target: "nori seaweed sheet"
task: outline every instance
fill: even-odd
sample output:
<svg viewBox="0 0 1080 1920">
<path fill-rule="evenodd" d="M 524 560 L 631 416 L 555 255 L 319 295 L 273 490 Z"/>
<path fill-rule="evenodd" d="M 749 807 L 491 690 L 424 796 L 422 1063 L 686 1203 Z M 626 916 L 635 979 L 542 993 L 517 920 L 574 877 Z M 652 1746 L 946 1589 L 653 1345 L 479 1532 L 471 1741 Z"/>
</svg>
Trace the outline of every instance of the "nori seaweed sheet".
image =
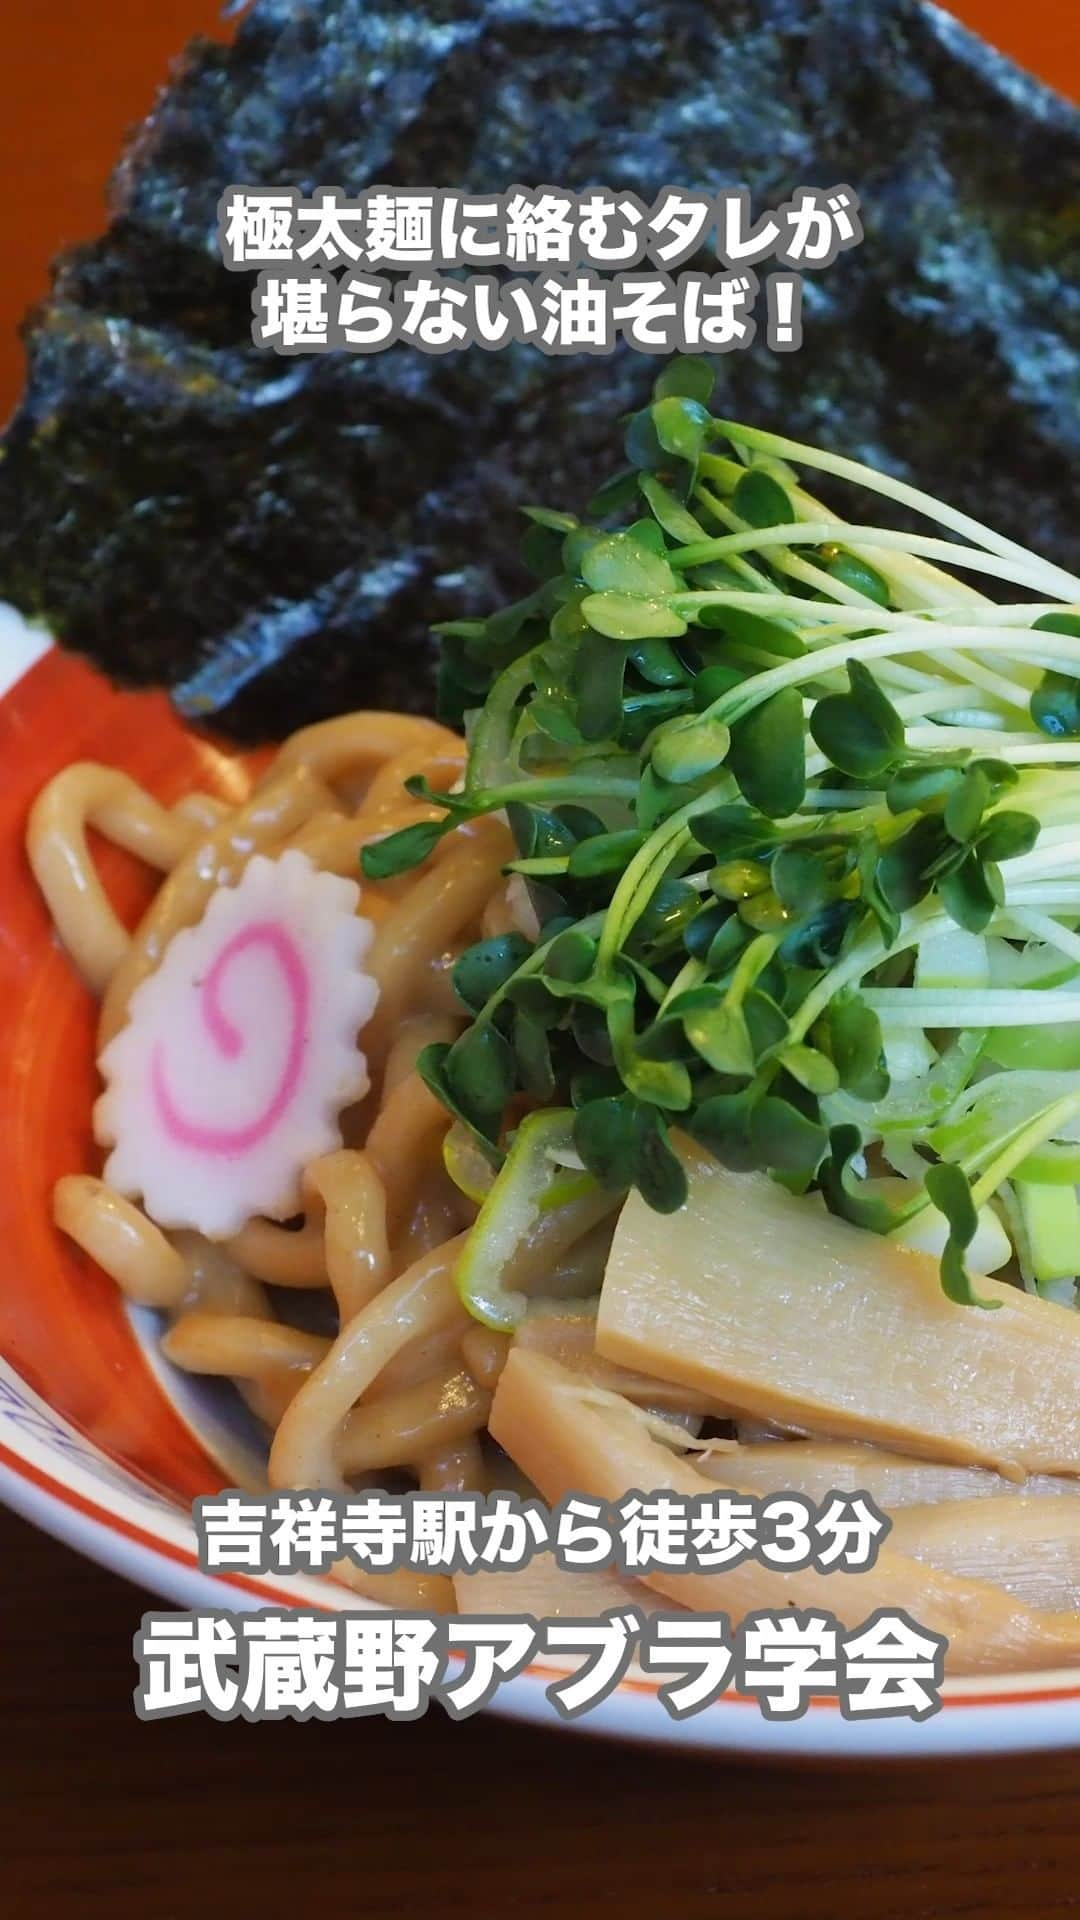
<svg viewBox="0 0 1080 1920">
<path fill-rule="evenodd" d="M 400 346 L 373 358 L 340 354 L 282 359 L 250 344 L 250 277 L 225 272 L 216 251 L 216 201 L 227 183 L 457 185 L 489 191 L 538 182 L 631 188 L 648 201 L 667 183 L 710 190 L 744 182 L 758 205 L 777 203 L 797 185 L 850 181 L 861 195 L 866 241 L 807 285 L 803 351 L 776 357 L 762 343 L 719 362 L 722 410 L 864 457 L 909 477 L 1068 565 L 1080 558 L 1072 469 L 1080 436 L 1080 114 L 937 11 L 912 0 L 267 0 L 257 0 L 230 48 L 195 44 L 117 169 L 109 231 L 58 261 L 51 297 L 29 320 L 30 377 L 0 458 L 0 592 L 122 680 L 168 683 L 181 709 L 257 738 L 356 704 L 431 706 L 431 619 L 490 608 L 518 587 L 519 502 L 578 507 L 621 460 L 619 415 L 645 399 L 658 366 L 648 354 L 547 358 L 531 347 L 430 357 Z"/>
</svg>

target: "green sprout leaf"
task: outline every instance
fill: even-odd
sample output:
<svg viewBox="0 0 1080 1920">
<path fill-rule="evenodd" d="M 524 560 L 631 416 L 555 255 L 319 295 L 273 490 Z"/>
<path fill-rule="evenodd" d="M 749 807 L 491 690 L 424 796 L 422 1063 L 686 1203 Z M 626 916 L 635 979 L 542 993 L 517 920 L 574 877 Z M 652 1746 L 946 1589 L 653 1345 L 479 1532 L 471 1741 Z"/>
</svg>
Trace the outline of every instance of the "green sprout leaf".
<svg viewBox="0 0 1080 1920">
<path fill-rule="evenodd" d="M 847 695 L 830 695 L 818 701 L 810 717 L 810 731 L 816 743 L 835 768 L 858 779 L 873 779 L 890 769 L 905 745 L 903 721 L 865 666 L 854 658 L 847 662 L 850 690 Z"/>
<path fill-rule="evenodd" d="M 480 1012 L 492 995 L 508 981 L 533 951 L 531 943 L 519 934 L 511 932 L 475 943 L 460 955 L 452 970 L 451 979 L 456 994 L 466 1008 L 474 1014 Z"/>
<path fill-rule="evenodd" d="M 755 1095 L 750 1088 L 741 1091 L 713 1095 L 700 1103 L 691 1118 L 690 1129 L 694 1137 L 725 1166 L 737 1172 L 751 1171 L 761 1165 L 758 1149 L 751 1136 L 751 1123 Z"/>
<path fill-rule="evenodd" d="M 657 437 L 663 450 L 696 466 L 711 425 L 711 418 L 707 410 L 699 401 L 687 396 L 673 394 L 660 399 L 652 406 L 652 417 Z"/>
<path fill-rule="evenodd" d="M 841 1087 L 861 1100 L 872 1101 L 883 1099 L 889 1088 L 880 1023 L 876 1014 L 854 990 L 849 989 L 837 995 L 830 1005 L 825 1022 L 828 1049 Z"/>
<path fill-rule="evenodd" d="M 524 860 L 569 854 L 576 842 L 572 829 L 557 814 L 542 807 L 512 801 L 507 810 L 510 825 L 519 853 Z"/>
<path fill-rule="evenodd" d="M 570 690 L 575 709 L 577 725 L 584 740 L 593 741 L 614 738 L 618 732 L 623 712 L 623 694 L 627 655 L 622 648 L 583 645 L 578 648 L 571 671 Z"/>
<path fill-rule="evenodd" d="M 1080 743 L 1080 611 L 1066 604 L 1019 629 L 1013 587 L 1021 581 L 1036 611 L 1071 588 L 1060 570 L 979 537 L 978 561 L 996 579 L 975 614 L 921 572 L 903 534 L 879 538 L 873 565 L 845 546 L 831 483 L 866 480 L 878 497 L 915 505 L 951 537 L 957 516 L 857 465 L 708 415 L 713 363 L 683 356 L 661 368 L 651 403 L 625 421 L 627 464 L 578 517 L 549 506 L 528 506 L 520 556 L 536 578 L 532 590 L 483 619 L 442 623 L 439 706 L 469 742 L 463 791 L 441 794 L 420 774 L 406 785 L 435 815 L 363 848 L 361 868 L 374 879 L 410 871 L 461 821 L 505 816 L 516 843 L 507 906 L 536 920 L 536 944 L 515 931 L 476 941 L 453 963 L 453 984 L 471 1022 L 453 1044 L 425 1048 L 419 1071 L 450 1113 L 481 1193 L 480 1154 L 493 1166 L 560 1102 L 564 1149 L 573 1124 L 585 1169 L 544 1176 L 538 1211 L 599 1182 L 667 1211 L 684 1202 L 687 1177 L 667 1131 L 676 1124 L 732 1168 L 764 1170 L 794 1193 L 816 1188 L 835 1213 L 881 1234 L 939 1200 L 949 1225 L 942 1281 L 953 1300 L 976 1300 L 967 1272 L 978 1195 L 1073 1151 L 1069 1139 L 1048 1141 L 1024 1162 L 947 1150 L 980 1173 L 973 1192 L 957 1170 L 929 1165 L 964 1123 L 977 1060 L 990 1067 L 980 1099 L 1012 1101 L 1017 1063 L 1031 1079 L 1061 1066 L 1062 1032 L 1038 1021 L 1040 987 L 1074 987 L 1072 876 L 1080 753 L 1038 747 L 1039 735 Z M 914 1197 L 895 1213 L 861 1159 L 878 1145 Z M 1046 825 L 1035 885 L 1015 885 L 1006 914 L 1003 863 L 1029 854 Z M 972 1019 L 995 1018 L 992 1035 L 950 1023 L 969 985 Z M 1024 652 L 1056 666 L 1033 692 Z M 969 692 L 954 649 L 962 641 L 974 671 Z M 828 515 L 836 535 L 801 537 Z M 813 476 L 806 494 L 788 459 Z M 827 1126 L 863 1113 L 866 1126 Z"/>
<path fill-rule="evenodd" d="M 604 521 L 622 512 L 636 503 L 637 495 L 638 470 L 636 464 L 622 470 L 601 486 L 588 502 L 586 511 L 591 521 Z M 661 452 L 657 445 L 657 456 Z"/>
<path fill-rule="evenodd" d="M 380 839 L 369 842 L 361 849 L 360 862 L 364 876 L 373 881 L 379 881 L 408 872 L 425 860 L 444 836 L 456 823 L 452 817 L 439 821 L 425 821 L 403 828 Z"/>
<path fill-rule="evenodd" d="M 654 400 L 661 400 L 670 396 L 684 396 L 698 402 L 703 407 L 707 406 L 715 384 L 714 369 L 708 361 L 698 356 L 680 355 L 672 358 L 661 370 L 654 387 Z"/>
<path fill-rule="evenodd" d="M 432 1043 L 421 1050 L 416 1063 L 416 1070 L 424 1083 L 451 1115 L 464 1126 L 489 1163 L 497 1169 L 505 1157 L 496 1143 L 492 1122 L 486 1118 L 483 1125 L 478 1124 L 474 1113 L 462 1104 L 446 1070 L 451 1047 L 446 1043 Z"/>
<path fill-rule="evenodd" d="M 565 534 L 576 530 L 579 524 L 575 515 L 539 506 L 526 506 L 521 509 L 522 513 L 538 526 Z"/>
<path fill-rule="evenodd" d="M 765 815 L 742 805 L 721 805 L 698 813 L 693 820 L 694 838 L 721 860 L 769 849 L 779 838 L 779 832 Z"/>
<path fill-rule="evenodd" d="M 538 523 L 527 526 L 519 547 L 522 563 L 532 576 L 542 582 L 558 580 L 563 573 L 563 550 L 564 536 Z"/>
<path fill-rule="evenodd" d="M 640 470 L 659 470 L 670 463 L 660 443 L 652 417 L 651 408 L 645 408 L 632 416 L 627 424 L 624 442 L 626 456 L 632 468 Z"/>
<path fill-rule="evenodd" d="M 888 583 L 878 571 L 856 556 L 844 550 L 833 549 L 820 555 L 821 563 L 827 573 L 841 584 L 862 594 L 880 606 L 886 608 L 890 605 L 891 596 Z"/>
<path fill-rule="evenodd" d="M 778 1057 L 785 1071 L 809 1092 L 819 1097 L 831 1095 L 840 1087 L 839 1074 L 834 1062 L 816 1048 L 796 1043 L 783 1048 Z"/>
<path fill-rule="evenodd" d="M 642 1102 L 675 1113 L 684 1113 L 691 1107 L 693 1098 L 691 1081 L 687 1068 L 681 1061 L 649 1058 L 634 1042 L 613 1040 L 613 1057 L 625 1087 Z"/>
<path fill-rule="evenodd" d="M 798 635 L 779 620 L 760 615 L 747 608 L 721 605 L 714 609 L 717 623 L 740 647 L 782 659 L 802 657 L 806 652 L 806 647 Z"/>
<path fill-rule="evenodd" d="M 781 903 L 794 914 L 801 918 L 810 914 L 832 897 L 835 883 L 830 867 L 829 850 L 794 843 L 780 848 L 771 865 L 771 883 Z"/>
<path fill-rule="evenodd" d="M 556 1081 L 553 1067 L 549 1034 L 543 1022 L 520 1010 L 515 1017 L 512 1030 L 512 1046 L 517 1072 L 517 1078 L 524 1091 L 539 1101 L 550 1101 L 555 1094 Z"/>
<path fill-rule="evenodd" d="M 579 984 L 588 979 L 596 965 L 597 941 L 578 926 L 571 926 L 553 940 L 544 959 L 544 969 L 546 976 L 561 983 Z"/>
<path fill-rule="evenodd" d="M 1031 851 L 1038 840 L 1039 822 L 1035 816 L 1018 810 L 1003 810 L 994 813 L 980 830 L 977 843 L 980 858 L 984 861 L 997 862 L 1021 856 Z"/>
<path fill-rule="evenodd" d="M 720 721 L 706 715 L 701 717 L 690 716 L 672 721 L 655 736 L 651 751 L 652 764 L 661 779 L 677 785 L 688 784 L 717 770 L 723 762 L 731 742 L 730 730 Z"/>
<path fill-rule="evenodd" d="M 887 1204 L 876 1196 L 860 1190 L 861 1184 L 852 1172 L 851 1163 L 862 1150 L 862 1137 L 857 1126 L 847 1124 L 832 1128 L 829 1137 L 829 1151 L 818 1171 L 818 1178 L 829 1210 L 856 1225 L 881 1234 L 887 1233 L 893 1224 L 893 1215 Z"/>
<path fill-rule="evenodd" d="M 662 689 L 687 686 L 687 672 L 678 655 L 665 638 L 650 638 L 632 646 L 629 651 L 629 658 L 638 673 L 650 686 Z"/>
<path fill-rule="evenodd" d="M 630 1186 L 634 1156 L 636 1103 L 624 1094 L 617 1096 L 588 1101 L 577 1109 L 574 1122 L 574 1144 L 586 1168 L 607 1189 L 618 1191 Z"/>
<path fill-rule="evenodd" d="M 787 1101 L 773 1095 L 767 1095 L 753 1106 L 750 1119 L 750 1138 L 760 1164 L 774 1171 L 810 1177 L 814 1174 L 828 1146 L 828 1134 L 824 1126 L 808 1118 Z"/>
<path fill-rule="evenodd" d="M 705 530 L 671 490 L 653 474 L 644 472 L 639 476 L 638 484 L 658 523 L 670 537 L 685 544 L 700 541 L 706 538 Z"/>
<path fill-rule="evenodd" d="M 956 852 L 955 843 L 948 841 L 938 820 L 931 816 L 923 816 L 888 847 L 877 862 L 876 877 L 881 894 L 895 912 L 903 913 L 918 903 L 929 889 L 932 879 L 930 871 L 945 845 L 951 859 Z"/>
<path fill-rule="evenodd" d="M 1080 680 L 1049 669 L 1044 675 L 1041 684 L 1031 695 L 1030 710 L 1033 721 L 1040 730 L 1052 738 L 1067 739 L 1080 739 Z"/>
<path fill-rule="evenodd" d="M 506 1104 L 514 1088 L 516 1076 L 514 1054 L 507 1039 L 490 1023 L 472 1025 L 452 1044 L 441 1063 L 446 1084 L 456 1104 L 456 1108 L 475 1130 L 492 1140 L 496 1139 Z"/>
<path fill-rule="evenodd" d="M 946 831 L 958 843 L 967 844 L 974 840 L 982 820 L 982 816 L 992 797 L 991 782 L 984 769 L 976 763 L 969 767 L 947 797 L 943 812 Z"/>
<path fill-rule="evenodd" d="M 1032 718 L 1040 730 L 1052 737 L 1068 739 L 1080 738 L 1080 681 L 1072 676 L 1049 669 L 1031 697 L 1030 708 Z M 1032 631 L 1058 633 L 1074 638 L 1080 638 L 1080 615 L 1064 613 L 1042 615 L 1033 624 Z"/>
<path fill-rule="evenodd" d="M 803 800 L 806 784 L 805 731 L 801 696 L 796 688 L 784 688 L 736 722 L 732 729 L 728 765 L 749 805 L 770 818 L 782 818 L 797 811 Z"/>
<path fill-rule="evenodd" d="M 657 597 L 676 591 L 681 584 L 677 575 L 664 558 L 652 546 L 628 532 L 603 535 L 592 542 L 582 559 L 581 572 L 586 584 L 596 592 L 604 593 L 610 590 L 625 594 Z"/>
<path fill-rule="evenodd" d="M 941 1281 L 946 1295 L 956 1303 L 991 1310 L 1001 1305 L 1000 1300 L 984 1298 L 975 1293 L 964 1256 L 977 1231 L 978 1215 L 967 1178 L 959 1166 L 943 1162 L 927 1169 L 924 1182 L 926 1191 L 932 1202 L 948 1221 L 950 1232 L 941 1260 Z"/>
<path fill-rule="evenodd" d="M 982 863 L 977 852 L 972 851 L 965 856 L 957 866 L 938 879 L 938 893 L 951 918 L 969 933 L 978 934 L 985 930 L 994 913 L 1004 903 L 1004 887 L 999 870 L 993 863 Z"/>
<path fill-rule="evenodd" d="M 722 989 L 717 986 L 705 986 L 682 993 L 668 1011 L 680 1020 L 687 1039 L 699 1055 L 715 1072 L 748 1077 L 754 1071 L 755 1053 L 742 1009 L 728 1002 Z"/>
<path fill-rule="evenodd" d="M 554 742 L 563 746 L 579 746 L 583 743 L 584 737 L 568 706 L 562 702 L 551 698 L 545 699 L 537 697 L 530 703 L 529 718 L 533 725 Z"/>
<path fill-rule="evenodd" d="M 762 468 L 749 468 L 739 479 L 733 494 L 733 508 L 751 527 L 762 528 L 791 523 L 798 518 L 789 496 L 780 482 Z"/>
<path fill-rule="evenodd" d="M 644 844 L 646 835 L 641 830 L 627 829 L 609 833 L 602 833 L 580 842 L 572 851 L 569 860 L 568 873 L 573 878 L 591 878 L 623 872 L 632 855 Z"/>
<path fill-rule="evenodd" d="M 640 640 L 663 637 L 679 637 L 687 631 L 687 623 L 674 609 L 661 601 L 619 591 L 607 590 L 590 594 L 582 603 L 582 612 L 590 627 L 596 632 L 616 640 Z"/>
<path fill-rule="evenodd" d="M 789 1023 L 781 1007 L 759 987 L 747 992 L 743 1004 L 744 1017 L 756 1058 L 760 1060 L 771 1053 L 786 1041 L 789 1031 Z"/>
<path fill-rule="evenodd" d="M 963 783 L 964 771 L 960 766 L 944 763 L 917 762 L 897 769 L 892 775 L 886 790 L 886 800 L 890 812 L 896 815 L 915 810 L 927 814 L 942 814 L 952 794 Z"/>
<path fill-rule="evenodd" d="M 675 1213 L 685 1204 L 688 1196 L 688 1185 L 684 1167 L 670 1146 L 667 1125 L 663 1116 L 645 1108 L 639 1125 L 633 1165 L 634 1183 L 649 1206 L 659 1214 Z"/>
<path fill-rule="evenodd" d="M 900 911 L 889 898 L 882 883 L 881 872 L 881 847 L 877 834 L 870 828 L 861 839 L 857 852 L 857 868 L 862 902 L 874 918 L 885 947 L 890 948 L 898 937 L 900 926 Z"/>
<path fill-rule="evenodd" d="M 699 909 L 700 895 L 694 887 L 676 877 L 667 877 L 656 886 L 649 902 L 639 916 L 629 942 L 636 949 L 649 942 L 658 948 L 672 945 L 677 938 L 680 942 L 685 930 Z"/>
</svg>

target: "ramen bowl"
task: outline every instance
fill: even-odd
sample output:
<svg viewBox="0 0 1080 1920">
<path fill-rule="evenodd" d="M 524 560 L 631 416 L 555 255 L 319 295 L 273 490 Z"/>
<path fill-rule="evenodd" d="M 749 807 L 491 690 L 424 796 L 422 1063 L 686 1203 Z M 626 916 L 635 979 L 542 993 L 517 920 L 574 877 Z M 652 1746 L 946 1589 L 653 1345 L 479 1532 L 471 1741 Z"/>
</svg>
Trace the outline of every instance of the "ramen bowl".
<svg viewBox="0 0 1080 1920">
<path fill-rule="evenodd" d="M 50 1192 L 61 1173 L 97 1168 L 90 1119 L 96 1088 L 93 1005 L 57 942 L 26 862 L 23 840 L 27 810 L 43 782 L 73 758 L 120 766 L 166 803 L 197 786 L 235 804 L 243 799 L 258 762 L 184 728 L 162 696 L 119 692 L 6 610 L 0 614 L 0 900 L 0 1078 L 5 1112 L 0 1230 L 7 1257 L 0 1292 L 0 1496 L 33 1523 L 142 1588 L 180 1606 L 235 1610 L 272 1605 L 328 1610 L 371 1605 L 328 1577 L 252 1577 L 240 1572 L 208 1573 L 200 1567 L 190 1509 L 193 1498 L 258 1476 L 263 1440 L 231 1391 L 177 1372 L 159 1354 L 160 1323 L 150 1310 L 129 1307 L 108 1277 L 56 1231 L 50 1215 Z M 813 1700 L 798 1720 L 770 1721 L 752 1699 L 728 1695 L 689 1720 L 672 1720 L 648 1677 L 634 1674 L 571 1730 L 779 1757 L 927 1756 L 1068 1746 L 1080 1740 L 1080 1670 L 947 1681 L 941 1709 L 925 1721 L 844 1718 L 835 1699 Z M 547 1697 L 553 1663 L 539 1660 L 496 1693 L 491 1711 L 563 1725 Z M 124 853 L 103 844 L 94 850 L 110 896 L 129 919 L 149 897 L 151 878 Z"/>
</svg>

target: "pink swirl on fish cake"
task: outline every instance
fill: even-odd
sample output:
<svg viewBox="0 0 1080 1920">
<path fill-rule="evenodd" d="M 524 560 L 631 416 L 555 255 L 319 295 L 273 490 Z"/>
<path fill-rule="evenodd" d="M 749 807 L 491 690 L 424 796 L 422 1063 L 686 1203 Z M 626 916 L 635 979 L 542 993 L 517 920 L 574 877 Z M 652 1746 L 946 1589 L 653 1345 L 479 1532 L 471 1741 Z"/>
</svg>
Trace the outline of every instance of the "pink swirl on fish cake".
<svg viewBox="0 0 1080 1920">
<path fill-rule="evenodd" d="M 358 1035 L 377 1004 L 378 986 L 363 964 L 373 935 L 371 921 L 358 917 L 358 883 L 320 870 L 297 848 L 272 857 L 253 855 L 236 885 L 217 888 L 198 923 L 175 932 L 155 969 L 133 990 L 125 1024 L 103 1050 L 99 1062 L 105 1086 L 94 1110 L 94 1135 L 109 1151 L 103 1177 L 168 1230 L 186 1228 L 225 1240 L 253 1216 L 287 1219 L 302 1209 L 302 1172 L 311 1161 L 342 1145 L 341 1113 L 367 1093 L 370 1082 Z"/>
<path fill-rule="evenodd" d="M 232 1156 L 245 1153 L 262 1142 L 279 1123 L 295 1096 L 302 1072 L 310 1003 L 309 975 L 293 939 L 280 924 L 259 921 L 237 931 L 221 950 L 201 983 L 200 1012 L 217 1050 L 227 1059 L 236 1059 L 243 1051 L 245 1038 L 225 1012 L 220 999 L 223 977 L 235 959 L 255 946 L 267 948 L 282 972 L 290 1005 L 289 1043 L 282 1074 L 263 1111 L 242 1127 L 215 1127 L 190 1119 L 176 1104 L 168 1087 L 163 1042 L 157 1042 L 151 1061 L 151 1090 L 166 1135 L 176 1143 L 206 1154 Z"/>
</svg>

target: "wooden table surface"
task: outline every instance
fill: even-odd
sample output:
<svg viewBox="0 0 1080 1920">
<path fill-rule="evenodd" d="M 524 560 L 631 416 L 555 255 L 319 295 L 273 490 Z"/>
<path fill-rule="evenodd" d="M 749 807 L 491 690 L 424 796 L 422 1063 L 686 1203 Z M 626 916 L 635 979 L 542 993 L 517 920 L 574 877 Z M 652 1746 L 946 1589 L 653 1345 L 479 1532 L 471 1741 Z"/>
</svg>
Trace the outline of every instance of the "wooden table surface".
<svg viewBox="0 0 1080 1920">
<path fill-rule="evenodd" d="M 938 1763 L 931 1766 L 779 1769 L 630 1747 L 516 1726 L 487 1715 L 453 1726 L 436 1709 L 418 1723 L 219 1724 L 196 1715 L 142 1725 L 131 1714 L 131 1636 L 147 1598 L 0 1511 L 0 1912 L 9 1920 L 72 1914 L 86 1920 L 167 1920 L 307 1910 L 383 1920 L 553 1920 L 585 1914 L 604 1920 L 1007 1920 L 1075 1915 L 1080 1908 L 1080 1756 Z"/>
<path fill-rule="evenodd" d="M 781 1770 L 636 1749 L 520 1728 L 489 1717 L 452 1727 L 435 1711 L 418 1724 L 222 1725 L 193 1716 L 145 1726 L 133 1717 L 131 1637 L 148 1598 L 0 1510 L 0 1914 L 21 1920 L 57 1915 L 172 1920 L 248 1909 L 269 1916 L 299 1908 L 451 1920 L 477 1911 L 495 1920 L 588 1914 L 747 1920 L 1024 1920 L 1080 1912 L 1080 1755 L 886 1768 Z M 0 418 L 14 400 L 22 374 L 15 324 L 44 286 L 48 256 L 101 224 L 101 189 L 125 126 L 145 111 L 169 57 L 191 31 L 219 31 L 210 0 L 4 0 L 0 98 L 0 176 L 5 214 L 5 269 L 0 281 Z M 1079 0 L 956 0 L 955 10 L 1064 89 L 1080 90 Z"/>
</svg>

